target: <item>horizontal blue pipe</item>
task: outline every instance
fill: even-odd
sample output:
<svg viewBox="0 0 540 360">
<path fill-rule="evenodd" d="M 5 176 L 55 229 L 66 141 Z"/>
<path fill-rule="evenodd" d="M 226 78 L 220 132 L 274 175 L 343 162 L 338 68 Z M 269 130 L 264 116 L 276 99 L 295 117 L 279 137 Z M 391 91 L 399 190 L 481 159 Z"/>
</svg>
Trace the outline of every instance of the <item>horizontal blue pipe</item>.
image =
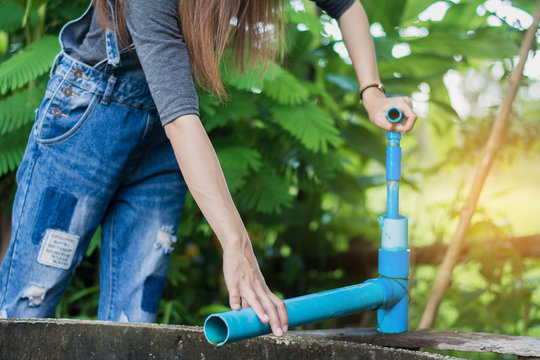
<svg viewBox="0 0 540 360">
<path fill-rule="evenodd" d="M 381 306 L 390 307 L 400 301 L 407 294 L 403 287 L 395 280 L 383 278 L 369 280 L 360 284 L 293 298 L 285 299 L 289 321 L 289 328 L 291 328 L 315 322 L 347 315 L 367 310 L 375 309 Z M 219 346 L 236 341 L 270 333 L 271 329 L 269 324 L 262 323 L 251 308 L 224 312 L 211 315 L 206 319 L 204 326 L 205 335 L 208 341 Z"/>
</svg>

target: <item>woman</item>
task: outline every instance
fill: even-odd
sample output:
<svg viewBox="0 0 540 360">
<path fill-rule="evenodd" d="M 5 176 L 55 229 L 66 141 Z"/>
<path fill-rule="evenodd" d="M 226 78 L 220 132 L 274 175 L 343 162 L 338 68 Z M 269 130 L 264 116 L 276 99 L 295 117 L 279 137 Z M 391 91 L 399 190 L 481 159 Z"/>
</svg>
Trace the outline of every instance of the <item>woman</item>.
<svg viewBox="0 0 540 360">
<path fill-rule="evenodd" d="M 0 317 L 48 317 L 52 315 L 96 228 L 101 223 L 100 292 L 98 318 L 102 320 L 151 322 L 155 319 L 166 276 L 169 259 L 188 187 L 223 247 L 224 276 L 229 293 L 231 309 L 251 306 L 262 321 L 270 324 L 275 335 L 280 336 L 287 331 L 288 320 L 284 303 L 268 289 L 256 261 L 247 232 L 230 195 L 214 150 L 199 119 L 198 102 L 192 75 L 203 88 L 223 97 L 225 89 L 219 76 L 220 62 L 226 47 L 231 43 L 233 57 L 241 69 L 245 62 L 273 59 L 276 53 L 275 46 L 282 35 L 281 0 L 187 0 L 127 1 L 95 0 L 82 17 L 65 25 L 59 36 L 62 50 L 55 62 L 43 101 L 38 110 L 27 148 L 17 174 L 18 188 L 14 202 L 12 240 L 0 271 Z M 360 3 L 353 0 L 318 0 L 317 4 L 338 20 L 361 87 L 361 96 L 373 124 L 385 129 L 403 132 L 411 130 L 416 119 L 408 98 L 386 99 L 377 71 L 367 18 Z M 401 108 L 405 117 L 403 124 L 389 124 L 384 117 L 387 109 L 393 106 Z"/>
</svg>

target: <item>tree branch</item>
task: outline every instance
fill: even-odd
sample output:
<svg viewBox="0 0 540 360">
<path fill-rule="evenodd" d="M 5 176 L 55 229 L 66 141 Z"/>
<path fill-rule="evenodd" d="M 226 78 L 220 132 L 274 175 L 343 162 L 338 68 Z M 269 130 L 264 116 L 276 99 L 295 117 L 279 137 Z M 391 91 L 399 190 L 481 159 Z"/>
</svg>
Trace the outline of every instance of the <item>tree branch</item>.
<svg viewBox="0 0 540 360">
<path fill-rule="evenodd" d="M 432 327 L 440 304 L 449 285 L 454 267 L 459 257 L 463 241 L 470 225 L 471 219 L 475 211 L 479 196 L 498 150 L 501 146 L 505 129 L 507 125 L 513 102 L 522 80 L 523 69 L 529 52 L 535 43 L 535 35 L 540 19 L 540 0 L 538 0 L 533 22 L 527 31 L 519 52 L 520 61 L 512 73 L 508 89 L 501 105 L 500 110 L 495 120 L 483 152 L 483 159 L 478 165 L 470 192 L 462 209 L 458 227 L 444 258 L 439 270 L 428 301 L 425 308 L 418 327 L 424 329 Z"/>
</svg>

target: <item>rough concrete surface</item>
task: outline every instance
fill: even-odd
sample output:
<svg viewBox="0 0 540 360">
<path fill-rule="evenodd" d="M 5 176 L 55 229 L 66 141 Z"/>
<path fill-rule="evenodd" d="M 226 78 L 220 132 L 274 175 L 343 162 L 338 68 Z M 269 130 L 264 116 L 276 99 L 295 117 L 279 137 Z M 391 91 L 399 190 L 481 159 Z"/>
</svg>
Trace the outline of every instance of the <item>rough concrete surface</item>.
<svg viewBox="0 0 540 360">
<path fill-rule="evenodd" d="M 227 345 L 217 348 L 207 343 L 201 327 L 179 326 L 170 326 L 151 324 L 121 323 L 90 321 L 40 319 L 0 319 L 0 358 L 23 360 L 28 359 L 53 360 L 106 359 L 235 359 L 279 359 L 312 360 L 316 359 L 399 360 L 428 359 L 439 360 L 455 358 L 420 352 L 321 339 L 304 339 L 292 336 L 285 336 L 279 339 L 272 336 L 266 336 Z"/>
<path fill-rule="evenodd" d="M 540 357 L 540 338 L 521 336 L 514 336 L 453 330 L 435 329 L 418 329 L 398 334 L 381 334 L 374 328 L 344 328 L 342 329 L 334 329 L 303 331 L 292 331 L 288 334 L 308 338 L 322 338 L 326 340 L 339 340 L 357 343 L 368 343 L 373 345 L 398 347 L 406 349 L 417 349 L 421 348 L 470 352 L 490 352 L 509 355 L 516 355 L 522 357 Z"/>
</svg>

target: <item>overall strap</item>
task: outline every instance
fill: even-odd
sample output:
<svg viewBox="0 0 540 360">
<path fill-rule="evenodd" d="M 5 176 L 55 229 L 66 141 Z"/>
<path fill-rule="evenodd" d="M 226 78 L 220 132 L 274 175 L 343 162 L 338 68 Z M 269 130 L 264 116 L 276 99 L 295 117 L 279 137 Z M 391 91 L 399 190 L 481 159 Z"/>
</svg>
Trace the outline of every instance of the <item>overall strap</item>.
<svg viewBox="0 0 540 360">
<path fill-rule="evenodd" d="M 118 39 L 116 33 L 110 29 L 106 29 L 106 40 L 107 62 L 113 69 L 116 68 L 120 65 L 120 52 L 118 46 Z M 115 18 L 116 14 L 114 12 L 114 8 L 113 1 L 108 1 L 112 16 L 111 21 L 112 24 L 116 24 Z"/>
<path fill-rule="evenodd" d="M 108 105 L 111 96 L 117 80 L 117 78 L 114 74 L 114 70 L 120 65 L 120 56 L 117 44 L 118 44 L 117 37 L 115 33 L 111 29 L 106 29 L 106 38 L 107 60 L 107 66 L 110 70 L 110 74 L 105 92 L 103 96 L 102 102 L 104 105 Z"/>
<path fill-rule="evenodd" d="M 118 41 L 117 36 L 111 29 L 106 29 L 106 42 L 107 60 L 108 64 L 113 68 L 117 68 L 120 64 L 120 53 L 118 47 Z"/>
<path fill-rule="evenodd" d="M 114 74 L 114 70 L 120 65 L 120 52 L 118 46 L 118 38 L 116 33 L 112 30 L 107 28 L 106 31 L 106 41 L 107 63 L 110 73 L 106 88 L 102 100 L 102 104 L 107 105 L 109 104 L 112 94 L 116 84 L 117 78 Z M 111 12 L 111 23 L 116 25 L 115 17 L 113 1 L 108 1 Z"/>
</svg>

